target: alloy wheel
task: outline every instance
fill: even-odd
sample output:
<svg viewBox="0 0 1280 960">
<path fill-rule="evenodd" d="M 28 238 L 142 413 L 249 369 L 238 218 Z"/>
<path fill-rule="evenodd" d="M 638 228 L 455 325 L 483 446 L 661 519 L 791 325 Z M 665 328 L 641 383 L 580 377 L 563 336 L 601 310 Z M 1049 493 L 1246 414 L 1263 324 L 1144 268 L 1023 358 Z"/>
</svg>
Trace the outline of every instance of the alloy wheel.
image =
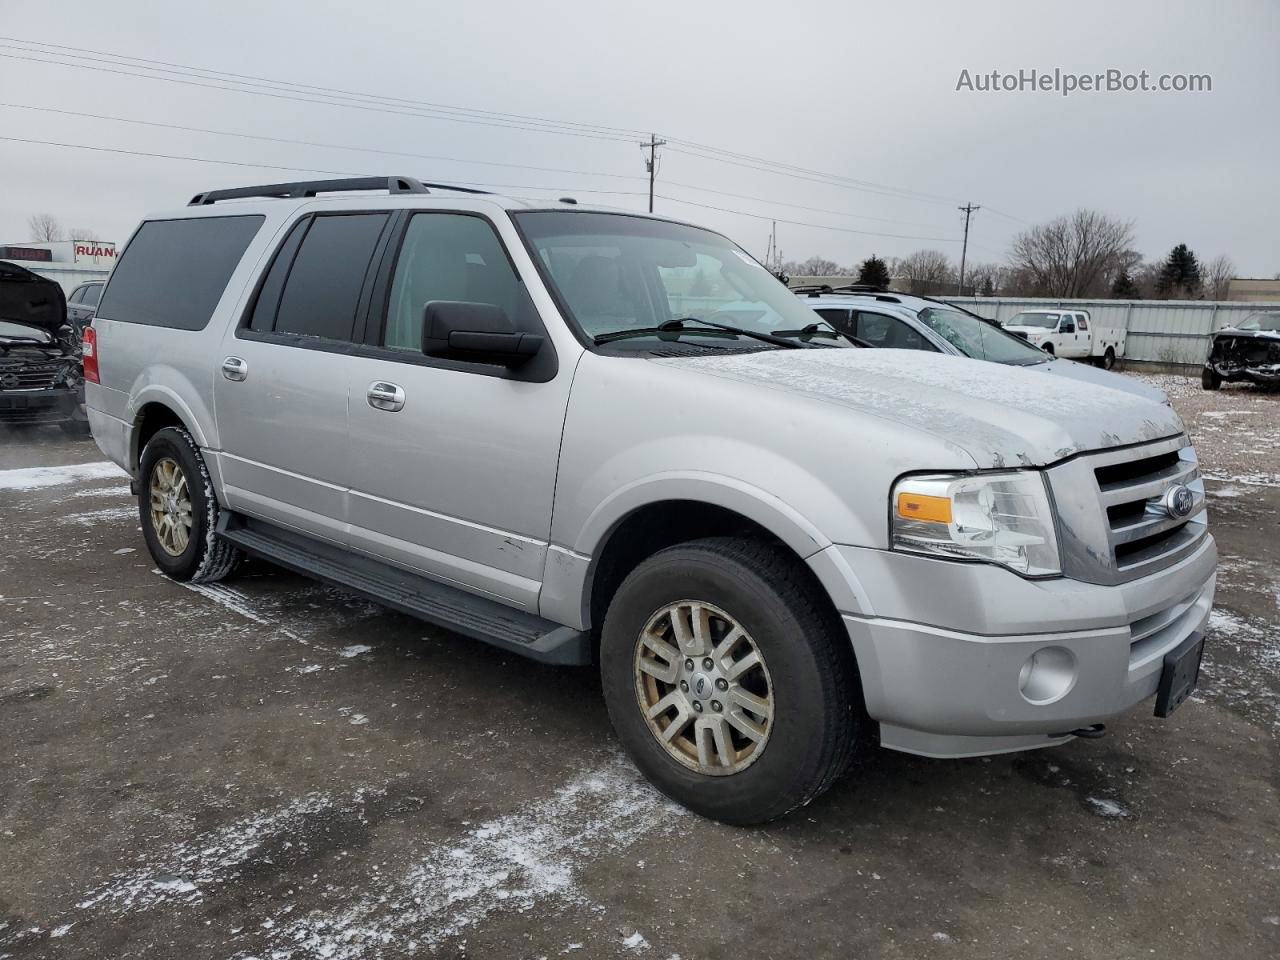
<svg viewBox="0 0 1280 960">
<path fill-rule="evenodd" d="M 772 728 L 775 708 L 772 684 L 762 653 L 747 631 L 725 611 L 702 601 L 684 600 L 663 607 L 651 616 L 636 643 L 634 659 L 635 688 L 639 705 L 655 738 L 672 758 L 698 773 L 720 777 L 741 772 L 762 755 Z"/>
</svg>

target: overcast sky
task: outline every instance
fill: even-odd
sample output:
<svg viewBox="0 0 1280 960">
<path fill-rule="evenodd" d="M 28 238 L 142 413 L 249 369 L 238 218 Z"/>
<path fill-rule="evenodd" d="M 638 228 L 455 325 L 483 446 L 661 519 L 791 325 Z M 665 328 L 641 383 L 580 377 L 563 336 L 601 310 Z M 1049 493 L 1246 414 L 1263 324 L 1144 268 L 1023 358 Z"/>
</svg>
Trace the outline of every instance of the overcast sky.
<svg viewBox="0 0 1280 960">
<path fill-rule="evenodd" d="M 204 188 L 317 177 L 322 172 L 387 173 L 505 185 L 521 196 L 561 196 L 642 209 L 647 188 L 638 136 L 643 131 L 836 176 L 843 186 L 809 175 L 764 172 L 757 161 L 719 162 L 675 142 L 661 153 L 657 210 L 718 228 L 763 257 L 773 216 L 788 260 L 821 254 L 842 263 L 936 247 L 959 259 L 963 201 L 982 205 L 972 223 L 970 259 L 1001 261 L 1019 229 L 1084 206 L 1135 222 L 1138 249 L 1151 259 L 1186 241 L 1204 260 L 1226 253 L 1242 275 L 1271 276 L 1280 270 L 1280 122 L 1280 4 L 1273 0 L 1224 0 L 1218 3 L 838 2 L 510 2 L 246 3 L 34 3 L 0 0 L 0 137 L 55 141 L 64 147 L 0 140 L 0 242 L 28 240 L 27 217 L 42 211 L 121 243 L 144 214 L 178 206 Z M 1043 71 L 1211 74 L 1213 90 L 1204 93 L 956 92 L 961 73 Z M 80 48 L 79 57 L 123 56 L 396 98 L 381 111 L 219 89 L 125 74 L 143 66 L 78 60 L 32 41 Z M 594 126 L 591 137 L 422 116 L 420 102 Z M 308 147 L 14 107 L 37 107 L 322 144 Z M 94 152 L 85 146 L 233 162 L 239 165 Z M 458 119 L 493 120 L 492 114 L 453 112 Z"/>
</svg>

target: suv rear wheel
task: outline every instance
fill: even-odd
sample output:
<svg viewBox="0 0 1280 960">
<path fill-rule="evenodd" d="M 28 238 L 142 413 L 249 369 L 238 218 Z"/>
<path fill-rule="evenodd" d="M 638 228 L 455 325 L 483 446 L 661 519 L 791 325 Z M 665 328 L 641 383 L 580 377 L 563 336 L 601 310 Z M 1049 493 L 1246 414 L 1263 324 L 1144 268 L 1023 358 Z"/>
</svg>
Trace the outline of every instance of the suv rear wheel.
<svg viewBox="0 0 1280 960">
<path fill-rule="evenodd" d="M 859 684 L 848 641 L 793 558 L 768 545 L 741 539 L 711 538 L 666 549 L 645 560 L 624 581 L 610 605 L 602 634 L 601 669 L 606 704 L 621 742 L 645 775 L 668 796 L 704 816 L 742 826 L 778 818 L 818 796 L 848 767 L 863 726 Z"/>
<path fill-rule="evenodd" d="M 240 557 L 239 551 L 213 534 L 220 510 L 202 456 L 189 432 L 179 427 L 166 427 L 156 432 L 148 442 L 140 459 L 139 474 L 139 513 L 145 541 L 154 560 L 163 573 L 179 581 L 211 582 L 222 579 L 234 568 Z"/>
</svg>

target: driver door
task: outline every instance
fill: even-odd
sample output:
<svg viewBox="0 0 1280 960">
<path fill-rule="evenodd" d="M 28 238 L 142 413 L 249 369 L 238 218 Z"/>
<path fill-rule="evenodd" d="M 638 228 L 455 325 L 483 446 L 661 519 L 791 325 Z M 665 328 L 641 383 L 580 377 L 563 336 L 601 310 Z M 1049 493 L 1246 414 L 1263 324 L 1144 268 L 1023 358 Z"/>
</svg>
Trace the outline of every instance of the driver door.
<svg viewBox="0 0 1280 960">
<path fill-rule="evenodd" d="M 546 333 L 540 318 L 494 225 L 484 216 L 469 213 L 422 211 L 408 216 L 380 274 L 370 318 L 370 342 L 348 361 L 349 437 L 352 478 L 348 512 L 350 545 L 366 554 L 536 612 L 550 530 L 552 503 L 561 437 L 573 371 L 572 363 L 558 362 L 549 338 L 533 362 L 518 368 L 425 357 L 422 351 L 422 312 L 429 301 L 458 301 L 499 305 L 522 331 Z"/>
</svg>

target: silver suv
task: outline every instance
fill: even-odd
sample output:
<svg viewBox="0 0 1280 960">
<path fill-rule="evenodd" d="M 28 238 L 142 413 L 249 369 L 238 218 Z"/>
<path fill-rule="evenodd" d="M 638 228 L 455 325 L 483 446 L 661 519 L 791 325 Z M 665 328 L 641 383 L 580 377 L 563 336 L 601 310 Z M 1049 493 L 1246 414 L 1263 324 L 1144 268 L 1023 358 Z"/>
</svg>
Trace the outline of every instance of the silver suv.
<svg viewBox="0 0 1280 960">
<path fill-rule="evenodd" d="M 1100 733 L 1102 722 L 1153 696 L 1158 716 L 1179 705 L 1195 684 L 1217 561 L 1194 451 L 1171 408 L 1124 392 L 939 353 L 857 349 L 723 235 L 675 221 L 560 202 L 533 204 L 399 177 L 216 190 L 142 223 L 121 255 L 85 341 L 92 431 L 103 452 L 134 475 L 144 537 L 159 569 L 179 580 L 225 577 L 243 552 L 345 587 L 469 637 L 556 664 L 598 663 L 616 734 L 640 768 L 666 793 L 704 815 L 744 825 L 776 818 L 815 798 L 871 743 L 926 756 L 959 757 L 1040 747 Z"/>
</svg>

